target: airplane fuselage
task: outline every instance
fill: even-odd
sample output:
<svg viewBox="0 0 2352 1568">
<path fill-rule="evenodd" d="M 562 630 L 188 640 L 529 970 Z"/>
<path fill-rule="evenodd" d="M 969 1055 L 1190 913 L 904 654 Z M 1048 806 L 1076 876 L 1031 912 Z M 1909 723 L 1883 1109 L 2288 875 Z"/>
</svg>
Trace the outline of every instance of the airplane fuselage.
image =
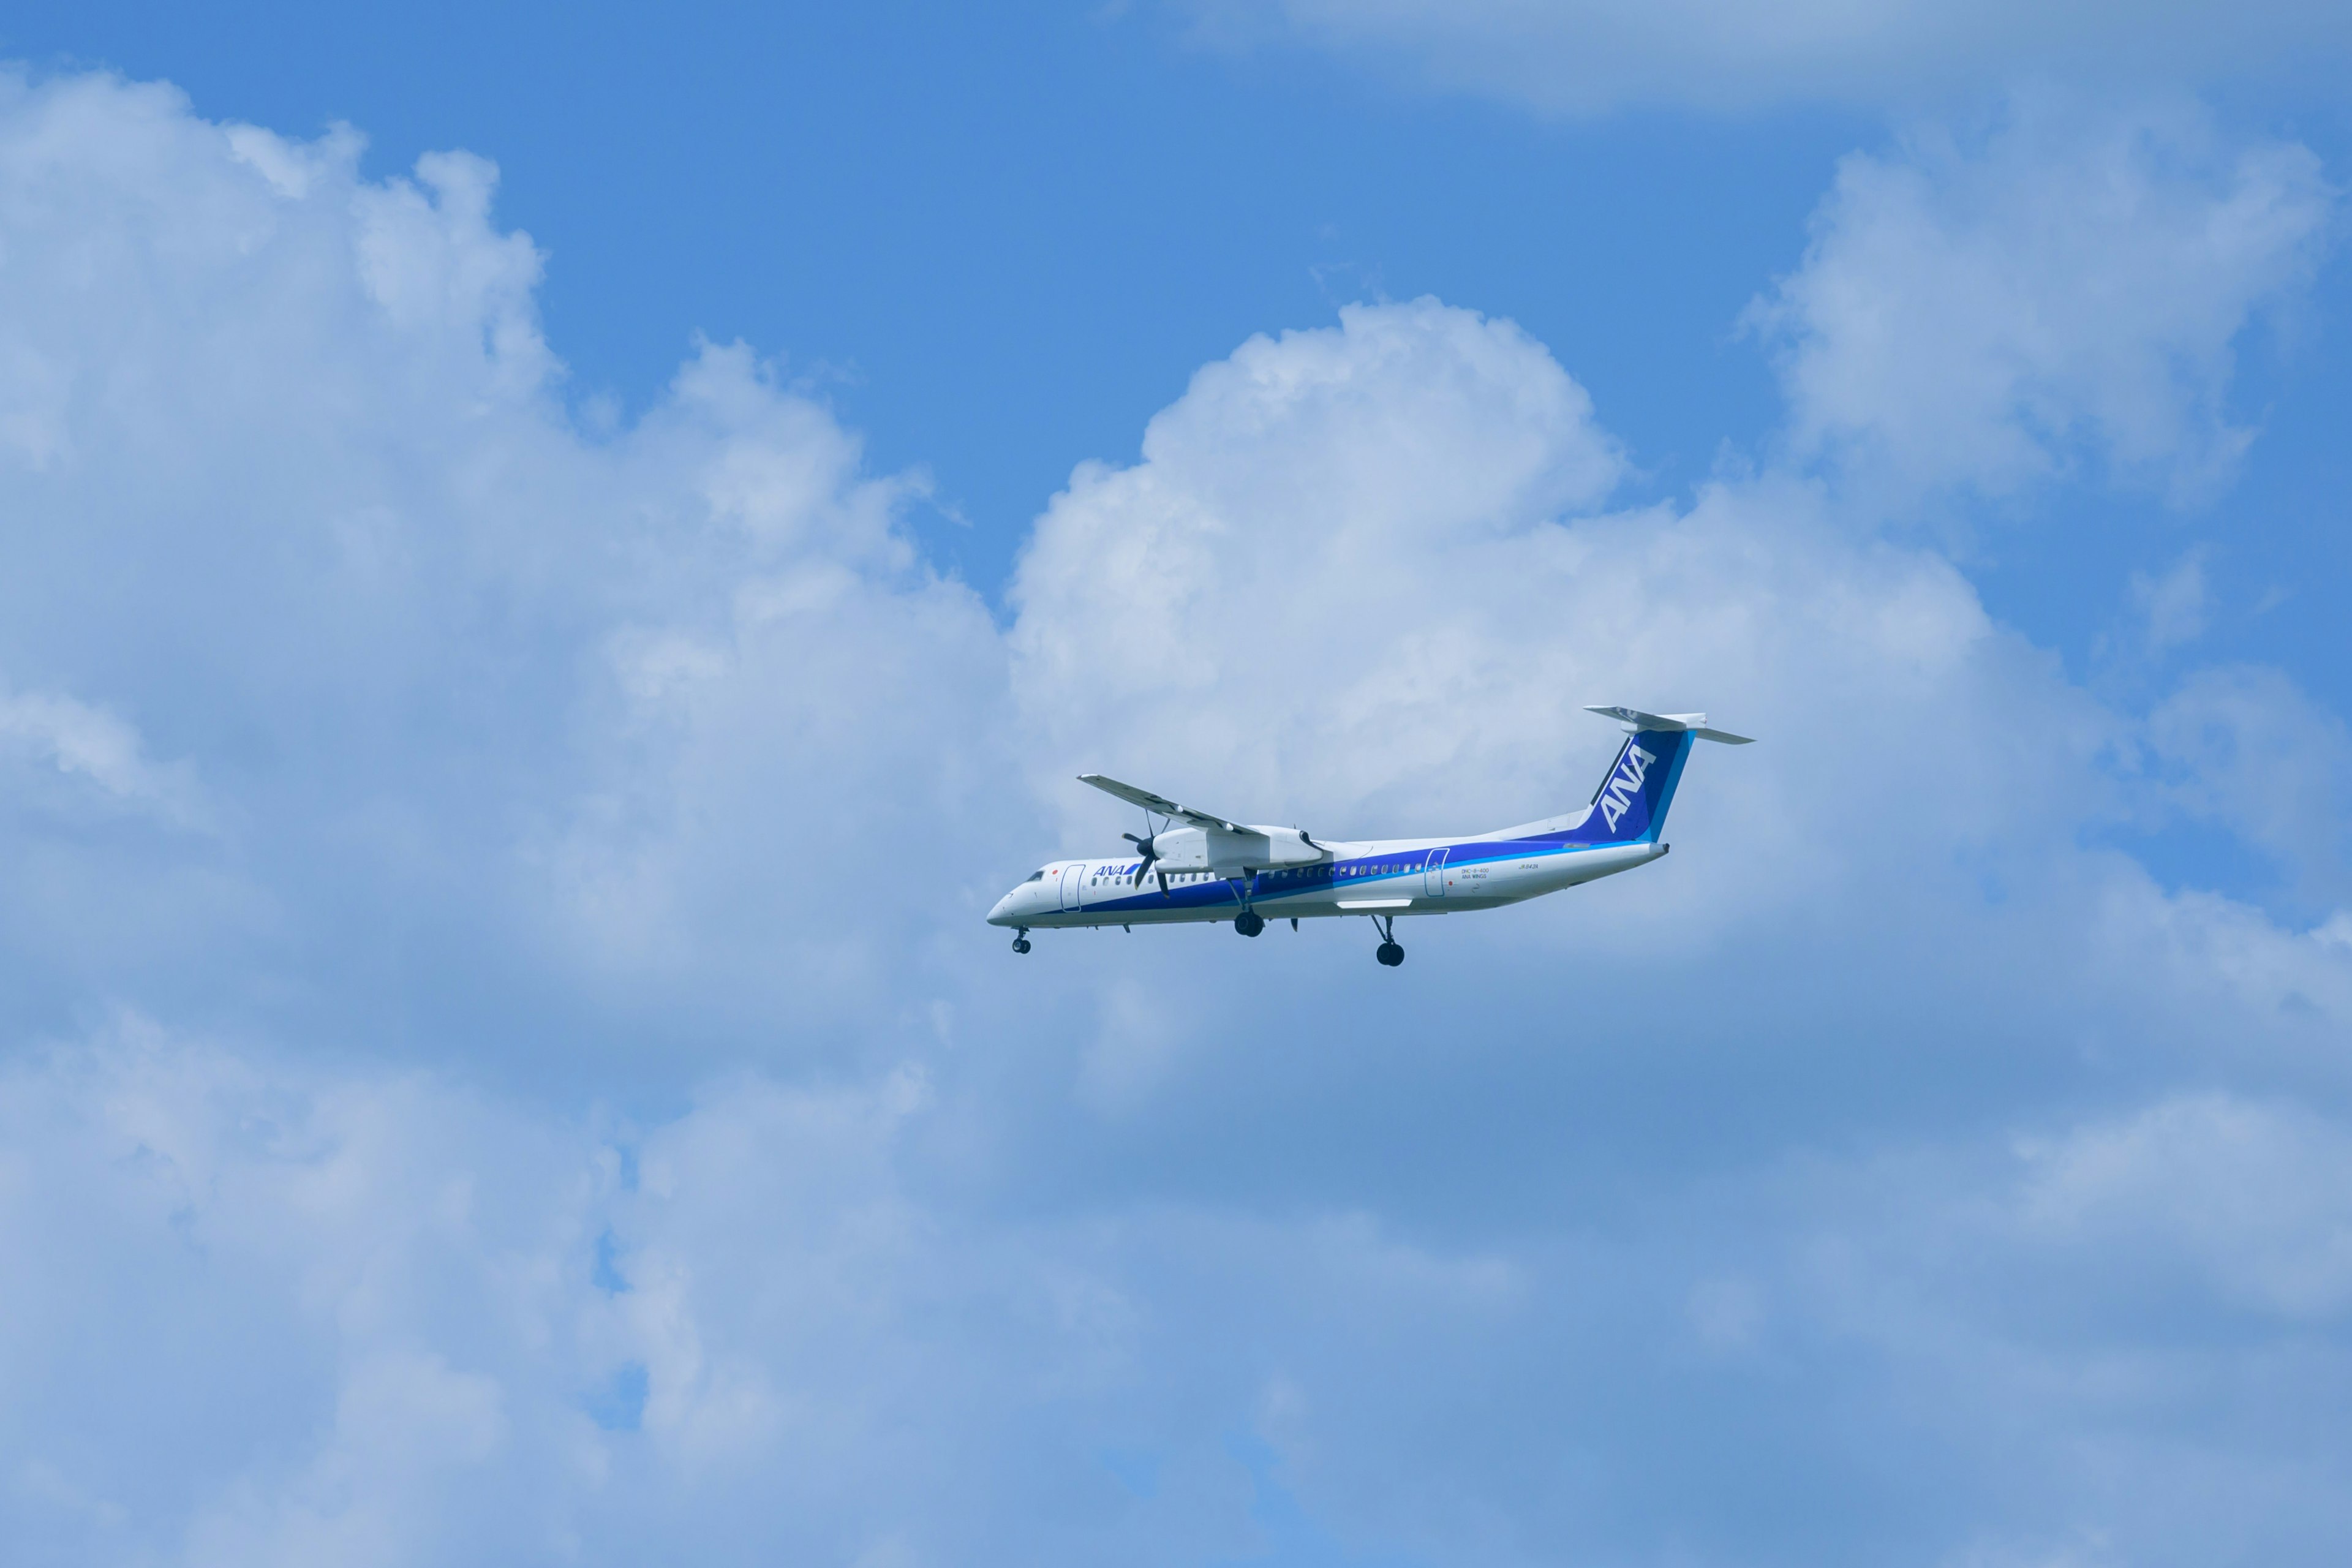
<svg viewBox="0 0 2352 1568">
<path fill-rule="evenodd" d="M 1004 897 L 988 917 L 992 924 L 1036 929 L 1230 921 L 1245 907 L 1268 920 L 1363 915 L 1413 916 L 1491 909 L 1546 894 L 1648 863 L 1667 852 L 1661 843 L 1570 844 L 1553 839 L 1420 839 L 1326 844 L 1331 858 L 1311 865 L 1234 871 L 1183 870 L 1159 875 L 1149 873 L 1137 884 L 1138 858 L 1054 861 Z"/>
</svg>

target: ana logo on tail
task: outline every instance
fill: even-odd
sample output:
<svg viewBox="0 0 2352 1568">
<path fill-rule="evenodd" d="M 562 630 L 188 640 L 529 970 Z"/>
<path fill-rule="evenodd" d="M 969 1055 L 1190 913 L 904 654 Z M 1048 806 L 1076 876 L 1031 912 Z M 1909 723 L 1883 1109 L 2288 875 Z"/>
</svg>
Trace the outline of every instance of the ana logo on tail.
<svg viewBox="0 0 2352 1568">
<path fill-rule="evenodd" d="M 1611 832 L 1616 831 L 1621 818 L 1633 804 L 1633 798 L 1642 788 L 1648 765 L 1657 761 L 1657 757 L 1634 742 L 1628 742 L 1619 765 L 1604 788 L 1601 800 L 1601 808 Z"/>
</svg>

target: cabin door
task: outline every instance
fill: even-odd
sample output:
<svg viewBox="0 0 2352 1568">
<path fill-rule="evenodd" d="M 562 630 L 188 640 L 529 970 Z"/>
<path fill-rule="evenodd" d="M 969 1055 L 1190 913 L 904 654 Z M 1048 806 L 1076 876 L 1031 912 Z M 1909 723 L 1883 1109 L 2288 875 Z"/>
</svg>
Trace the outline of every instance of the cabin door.
<svg viewBox="0 0 2352 1568">
<path fill-rule="evenodd" d="M 1444 867 L 1448 851 L 1441 848 L 1430 851 L 1426 861 L 1424 874 L 1424 897 L 1441 898 L 1445 895 L 1445 880 Z"/>
<path fill-rule="evenodd" d="M 1059 897 L 1061 909 L 1066 912 L 1079 910 L 1087 868 L 1080 864 L 1071 864 L 1063 868 Z"/>
</svg>

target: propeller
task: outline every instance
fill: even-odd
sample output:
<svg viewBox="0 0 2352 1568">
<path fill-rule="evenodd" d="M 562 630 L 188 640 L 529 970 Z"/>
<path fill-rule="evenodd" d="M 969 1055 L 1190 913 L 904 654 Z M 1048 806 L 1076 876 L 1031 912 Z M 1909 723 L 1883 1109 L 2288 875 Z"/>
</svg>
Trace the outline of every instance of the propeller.
<svg viewBox="0 0 2352 1568">
<path fill-rule="evenodd" d="M 1147 873 L 1150 872 L 1160 857 L 1156 847 L 1157 834 L 1151 831 L 1150 814 L 1146 812 L 1147 835 L 1122 834 L 1123 837 L 1136 846 L 1141 857 L 1133 877 L 1131 885 L 1139 887 Z M 1161 893 L 1166 894 L 1164 872 L 1159 878 Z"/>
</svg>

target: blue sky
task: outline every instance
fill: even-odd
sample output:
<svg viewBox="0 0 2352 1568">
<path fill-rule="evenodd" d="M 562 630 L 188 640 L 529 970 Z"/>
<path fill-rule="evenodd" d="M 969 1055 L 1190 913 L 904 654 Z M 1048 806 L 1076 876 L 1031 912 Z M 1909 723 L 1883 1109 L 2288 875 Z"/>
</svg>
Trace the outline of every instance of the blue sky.
<svg viewBox="0 0 2352 1568">
<path fill-rule="evenodd" d="M 2347 22 L 2326 6 L 1788 6 L 1760 31 L 1744 7 L 1205 0 L 1192 4 L 633 15 L 20 7 L 0 43 L 0 1529 L 26 1561 L 1875 1564 L 2040 1568 L 2341 1558 L 2352 1294 L 2352 680 L 2345 653 Z M 1765 743 L 1695 760 L 1662 867 L 1511 912 L 1419 924 L 1395 973 L 1347 929 L 1050 935 L 1020 960 L 979 917 L 1027 868 L 1133 826 L 1070 778 L 1097 768 L 1244 816 L 1364 836 L 1523 821 L 1584 798 L 1614 739 L 1584 702 L 1706 710 Z"/>
</svg>

